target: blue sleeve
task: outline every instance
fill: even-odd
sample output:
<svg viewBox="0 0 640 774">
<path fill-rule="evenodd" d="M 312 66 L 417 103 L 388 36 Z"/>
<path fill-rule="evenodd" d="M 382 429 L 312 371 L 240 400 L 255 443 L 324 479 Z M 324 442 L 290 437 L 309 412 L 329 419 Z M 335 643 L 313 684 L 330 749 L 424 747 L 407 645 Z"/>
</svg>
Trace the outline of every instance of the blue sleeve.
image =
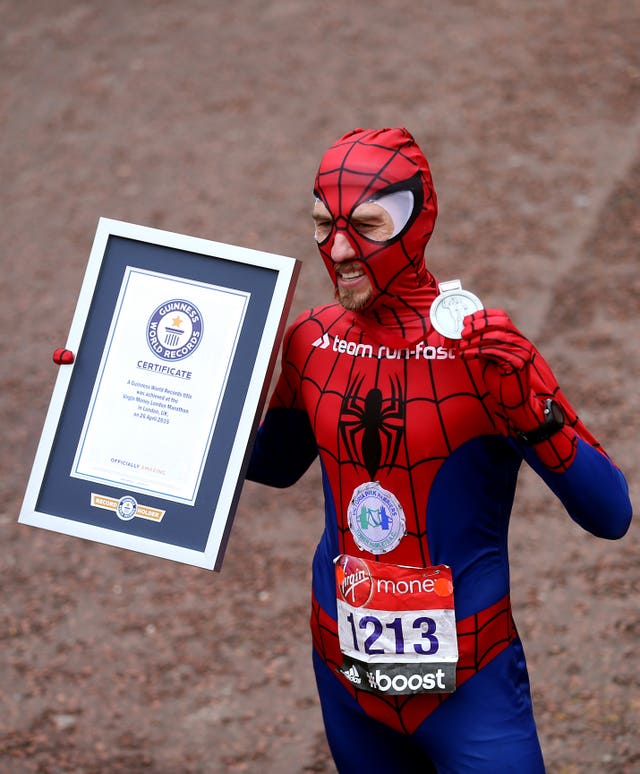
<svg viewBox="0 0 640 774">
<path fill-rule="evenodd" d="M 573 520 L 584 529 L 596 536 L 609 539 L 619 539 L 627 532 L 632 516 L 632 511 L 627 482 L 621 471 L 608 458 L 583 440 L 579 438 L 576 457 L 567 471 L 562 473 L 551 473 L 539 460 L 532 448 L 524 449 L 524 458 L 557 496 Z"/>
<path fill-rule="evenodd" d="M 283 489 L 293 484 L 305 473 L 317 455 L 317 446 L 308 416 L 303 410 L 274 407 L 268 410 L 258 432 L 246 476 L 249 480 Z"/>
</svg>

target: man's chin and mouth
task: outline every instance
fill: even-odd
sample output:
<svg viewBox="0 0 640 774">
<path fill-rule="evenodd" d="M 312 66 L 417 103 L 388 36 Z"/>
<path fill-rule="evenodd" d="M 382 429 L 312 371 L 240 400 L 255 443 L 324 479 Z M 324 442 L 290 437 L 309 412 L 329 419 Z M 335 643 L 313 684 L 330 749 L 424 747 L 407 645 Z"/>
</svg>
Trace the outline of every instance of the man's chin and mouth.
<svg viewBox="0 0 640 774">
<path fill-rule="evenodd" d="M 373 294 L 371 283 L 365 272 L 358 268 L 352 268 L 350 269 L 337 272 L 336 283 L 336 298 L 341 305 L 348 310 L 353 311 L 358 311 L 363 309 L 367 306 L 371 299 Z"/>
</svg>

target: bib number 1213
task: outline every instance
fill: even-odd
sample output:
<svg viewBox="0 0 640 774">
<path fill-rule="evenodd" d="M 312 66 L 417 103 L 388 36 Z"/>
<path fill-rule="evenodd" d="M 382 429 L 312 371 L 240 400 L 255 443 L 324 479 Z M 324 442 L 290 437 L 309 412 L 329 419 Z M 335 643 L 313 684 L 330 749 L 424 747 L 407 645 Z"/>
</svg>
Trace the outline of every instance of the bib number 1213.
<svg viewBox="0 0 640 774">
<path fill-rule="evenodd" d="M 389 616 L 382 618 L 378 615 L 366 614 L 360 616 L 352 610 L 346 613 L 346 622 L 350 629 L 354 652 L 370 656 L 390 654 L 403 655 L 414 653 L 423 656 L 430 656 L 438 653 L 440 643 L 437 633 L 437 623 L 433 617 L 422 615 L 415 616 L 411 614 Z"/>
</svg>

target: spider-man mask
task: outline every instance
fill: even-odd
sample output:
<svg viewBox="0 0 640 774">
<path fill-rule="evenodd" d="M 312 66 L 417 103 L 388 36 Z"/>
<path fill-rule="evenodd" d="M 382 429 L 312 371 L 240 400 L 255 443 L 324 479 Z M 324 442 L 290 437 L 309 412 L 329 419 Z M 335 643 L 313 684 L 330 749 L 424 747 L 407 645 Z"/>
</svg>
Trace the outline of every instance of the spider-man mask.
<svg viewBox="0 0 640 774">
<path fill-rule="evenodd" d="M 437 213 L 437 202 L 428 162 L 410 133 L 404 127 L 378 130 L 356 129 L 338 140 L 323 156 L 316 176 L 314 194 L 327 209 L 332 219 L 328 233 L 317 234 L 319 250 L 335 286 L 338 282 L 331 252 L 338 233 L 343 234 L 355 252 L 354 260 L 361 263 L 372 284 L 373 294 L 364 311 L 379 311 L 382 307 L 395 308 L 406 306 L 408 298 L 427 285 L 433 285 L 433 280 L 425 267 L 424 250 L 432 232 Z M 358 207 L 367 202 L 376 202 L 392 216 L 393 230 L 391 236 L 383 241 L 376 241 L 358 230 L 351 218 Z"/>
</svg>

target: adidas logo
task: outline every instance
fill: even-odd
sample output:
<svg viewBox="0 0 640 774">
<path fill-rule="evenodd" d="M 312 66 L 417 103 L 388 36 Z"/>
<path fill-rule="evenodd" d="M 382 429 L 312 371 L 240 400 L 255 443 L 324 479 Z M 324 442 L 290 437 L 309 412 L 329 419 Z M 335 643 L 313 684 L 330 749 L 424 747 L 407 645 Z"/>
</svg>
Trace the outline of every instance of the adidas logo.
<svg viewBox="0 0 640 774">
<path fill-rule="evenodd" d="M 359 673 L 355 665 L 352 665 L 349 669 L 345 671 L 341 670 L 343 675 L 351 682 L 358 685 L 361 684 L 362 681 L 359 675 Z"/>
</svg>

